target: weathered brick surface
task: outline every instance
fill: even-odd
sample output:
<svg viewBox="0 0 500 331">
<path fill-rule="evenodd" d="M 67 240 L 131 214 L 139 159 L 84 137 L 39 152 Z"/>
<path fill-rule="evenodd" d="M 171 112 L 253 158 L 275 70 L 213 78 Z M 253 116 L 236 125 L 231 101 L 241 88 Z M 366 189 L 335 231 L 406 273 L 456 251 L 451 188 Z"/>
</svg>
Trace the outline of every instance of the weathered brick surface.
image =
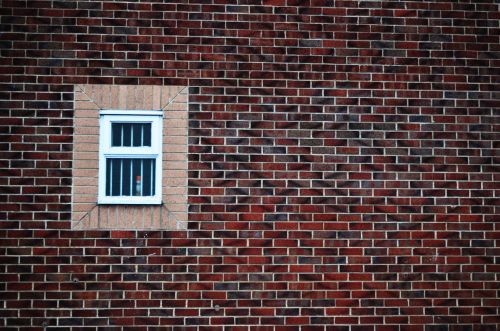
<svg viewBox="0 0 500 331">
<path fill-rule="evenodd" d="M 104 1 L 2 0 L 0 8 L 0 236 L 0 328 L 5 329 L 113 329 L 310 330 L 496 330 L 500 326 L 499 131 L 500 15 L 496 1 L 387 1 L 287 0 L 166 2 L 162 1 Z M 71 231 L 71 199 L 73 147 L 74 86 L 81 84 L 189 86 L 189 219 L 186 231 Z"/>
</svg>

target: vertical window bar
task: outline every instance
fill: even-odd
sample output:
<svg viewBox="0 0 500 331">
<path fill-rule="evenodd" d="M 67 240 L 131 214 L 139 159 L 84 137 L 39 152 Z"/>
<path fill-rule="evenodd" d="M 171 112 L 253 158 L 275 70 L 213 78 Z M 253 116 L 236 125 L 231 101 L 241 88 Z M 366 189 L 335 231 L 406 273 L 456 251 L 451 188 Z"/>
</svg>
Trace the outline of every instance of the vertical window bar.
<svg viewBox="0 0 500 331">
<path fill-rule="evenodd" d="M 113 194 L 113 182 L 112 177 L 113 179 L 113 159 L 111 159 L 110 162 L 110 175 L 109 179 L 110 183 L 110 196 L 114 195 Z"/>
<path fill-rule="evenodd" d="M 131 177 L 133 176 L 132 173 L 131 165 L 132 167 L 131 159 L 126 159 L 126 165 L 129 172 L 128 180 L 130 181 L 129 184 L 130 191 L 128 191 L 128 196 L 133 196 L 132 185 L 133 185 L 132 182 Z"/>
<path fill-rule="evenodd" d="M 154 174 L 153 170 L 154 160 L 150 160 L 150 170 L 151 168 L 150 177 L 150 194 L 152 197 L 155 193 L 154 192 L 154 180 L 153 182 L 154 177 L 153 174 Z"/>
<path fill-rule="evenodd" d="M 123 196 L 123 159 L 120 159 L 120 175 L 119 179 L 120 191 L 120 196 Z"/>
<path fill-rule="evenodd" d="M 144 138 L 144 128 L 145 124 L 141 124 L 140 127 L 141 125 L 141 129 L 140 138 L 141 136 L 140 146 L 143 146 L 144 142 L 143 144 Z"/>
<path fill-rule="evenodd" d="M 122 124 L 120 124 L 121 132 L 121 142 L 120 146 L 124 146 L 124 125 Z"/>
<path fill-rule="evenodd" d="M 133 147 L 134 145 L 134 126 L 136 125 L 132 124 L 131 127 L 131 145 L 129 146 Z"/>
<path fill-rule="evenodd" d="M 144 178 L 144 165 L 143 165 L 145 160 L 143 158 L 140 163 L 141 183 L 141 187 L 140 187 L 141 189 L 140 196 L 144 196 L 143 190 L 144 186 L 143 184 L 142 186 L 142 182 Z"/>
<path fill-rule="evenodd" d="M 135 195 L 134 186 L 135 183 L 134 178 L 134 174 L 133 170 L 134 164 L 132 159 L 130 159 L 130 165 L 131 169 L 130 174 L 130 196 L 134 196 Z"/>
</svg>

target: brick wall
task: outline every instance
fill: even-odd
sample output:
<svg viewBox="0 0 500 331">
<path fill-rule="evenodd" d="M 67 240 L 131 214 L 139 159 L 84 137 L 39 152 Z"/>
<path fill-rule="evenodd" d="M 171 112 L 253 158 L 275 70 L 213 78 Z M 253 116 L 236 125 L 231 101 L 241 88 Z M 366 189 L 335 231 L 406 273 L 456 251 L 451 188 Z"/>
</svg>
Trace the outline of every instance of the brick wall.
<svg viewBox="0 0 500 331">
<path fill-rule="evenodd" d="M 496 330 L 500 325 L 499 121 L 500 13 L 496 1 L 377 1 L 287 0 L 166 2 L 162 1 L 108 1 L 2 0 L 0 8 L 0 228 L 0 327 L 7 330 L 53 328 L 91 330 L 97 328 L 151 330 L 159 328 L 229 330 Z M 189 210 L 187 230 L 174 231 L 71 230 L 73 138 L 75 86 L 83 84 L 189 86 L 188 196 Z"/>
</svg>

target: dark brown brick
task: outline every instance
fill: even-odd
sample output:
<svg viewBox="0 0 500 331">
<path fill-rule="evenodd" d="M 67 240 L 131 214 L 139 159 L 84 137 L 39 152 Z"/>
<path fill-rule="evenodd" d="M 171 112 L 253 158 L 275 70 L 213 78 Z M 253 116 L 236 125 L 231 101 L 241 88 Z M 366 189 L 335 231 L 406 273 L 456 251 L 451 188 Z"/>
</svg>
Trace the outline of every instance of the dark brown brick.
<svg viewBox="0 0 500 331">
<path fill-rule="evenodd" d="M 277 0 L 238 3 L 197 1 L 188 3 L 100 2 L 43 0 L 31 2 L 4 0 L 1 7 L 0 64 L 0 150 L 0 251 L 3 255 L 0 282 L 4 304 L 0 326 L 7 329 L 41 327 L 93 329 L 97 327 L 151 329 L 181 327 L 188 330 L 478 330 L 498 329 L 498 230 L 498 124 L 498 7 L 492 3 L 371 1 Z M 75 231 L 70 224 L 72 172 L 74 84 L 189 85 L 189 230 L 171 231 Z"/>
</svg>

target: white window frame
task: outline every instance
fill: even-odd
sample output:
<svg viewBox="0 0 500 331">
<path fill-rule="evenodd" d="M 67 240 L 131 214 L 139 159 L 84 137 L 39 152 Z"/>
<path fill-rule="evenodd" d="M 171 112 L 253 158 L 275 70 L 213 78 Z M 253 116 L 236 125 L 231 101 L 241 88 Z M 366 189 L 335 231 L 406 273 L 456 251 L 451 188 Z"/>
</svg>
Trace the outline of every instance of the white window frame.
<svg viewBox="0 0 500 331">
<path fill-rule="evenodd" d="M 138 111 L 124 110 L 101 110 L 100 115 L 99 148 L 99 169 L 98 192 L 98 204 L 145 205 L 162 204 L 162 145 L 163 136 L 162 131 L 163 115 L 163 111 L 150 111 L 144 110 Z M 106 196 L 106 160 L 110 158 L 154 158 L 156 170 L 155 177 L 155 195 L 151 196 Z M 151 147 L 115 147 L 111 146 L 112 140 L 111 127 L 113 123 L 151 123 Z"/>
</svg>

